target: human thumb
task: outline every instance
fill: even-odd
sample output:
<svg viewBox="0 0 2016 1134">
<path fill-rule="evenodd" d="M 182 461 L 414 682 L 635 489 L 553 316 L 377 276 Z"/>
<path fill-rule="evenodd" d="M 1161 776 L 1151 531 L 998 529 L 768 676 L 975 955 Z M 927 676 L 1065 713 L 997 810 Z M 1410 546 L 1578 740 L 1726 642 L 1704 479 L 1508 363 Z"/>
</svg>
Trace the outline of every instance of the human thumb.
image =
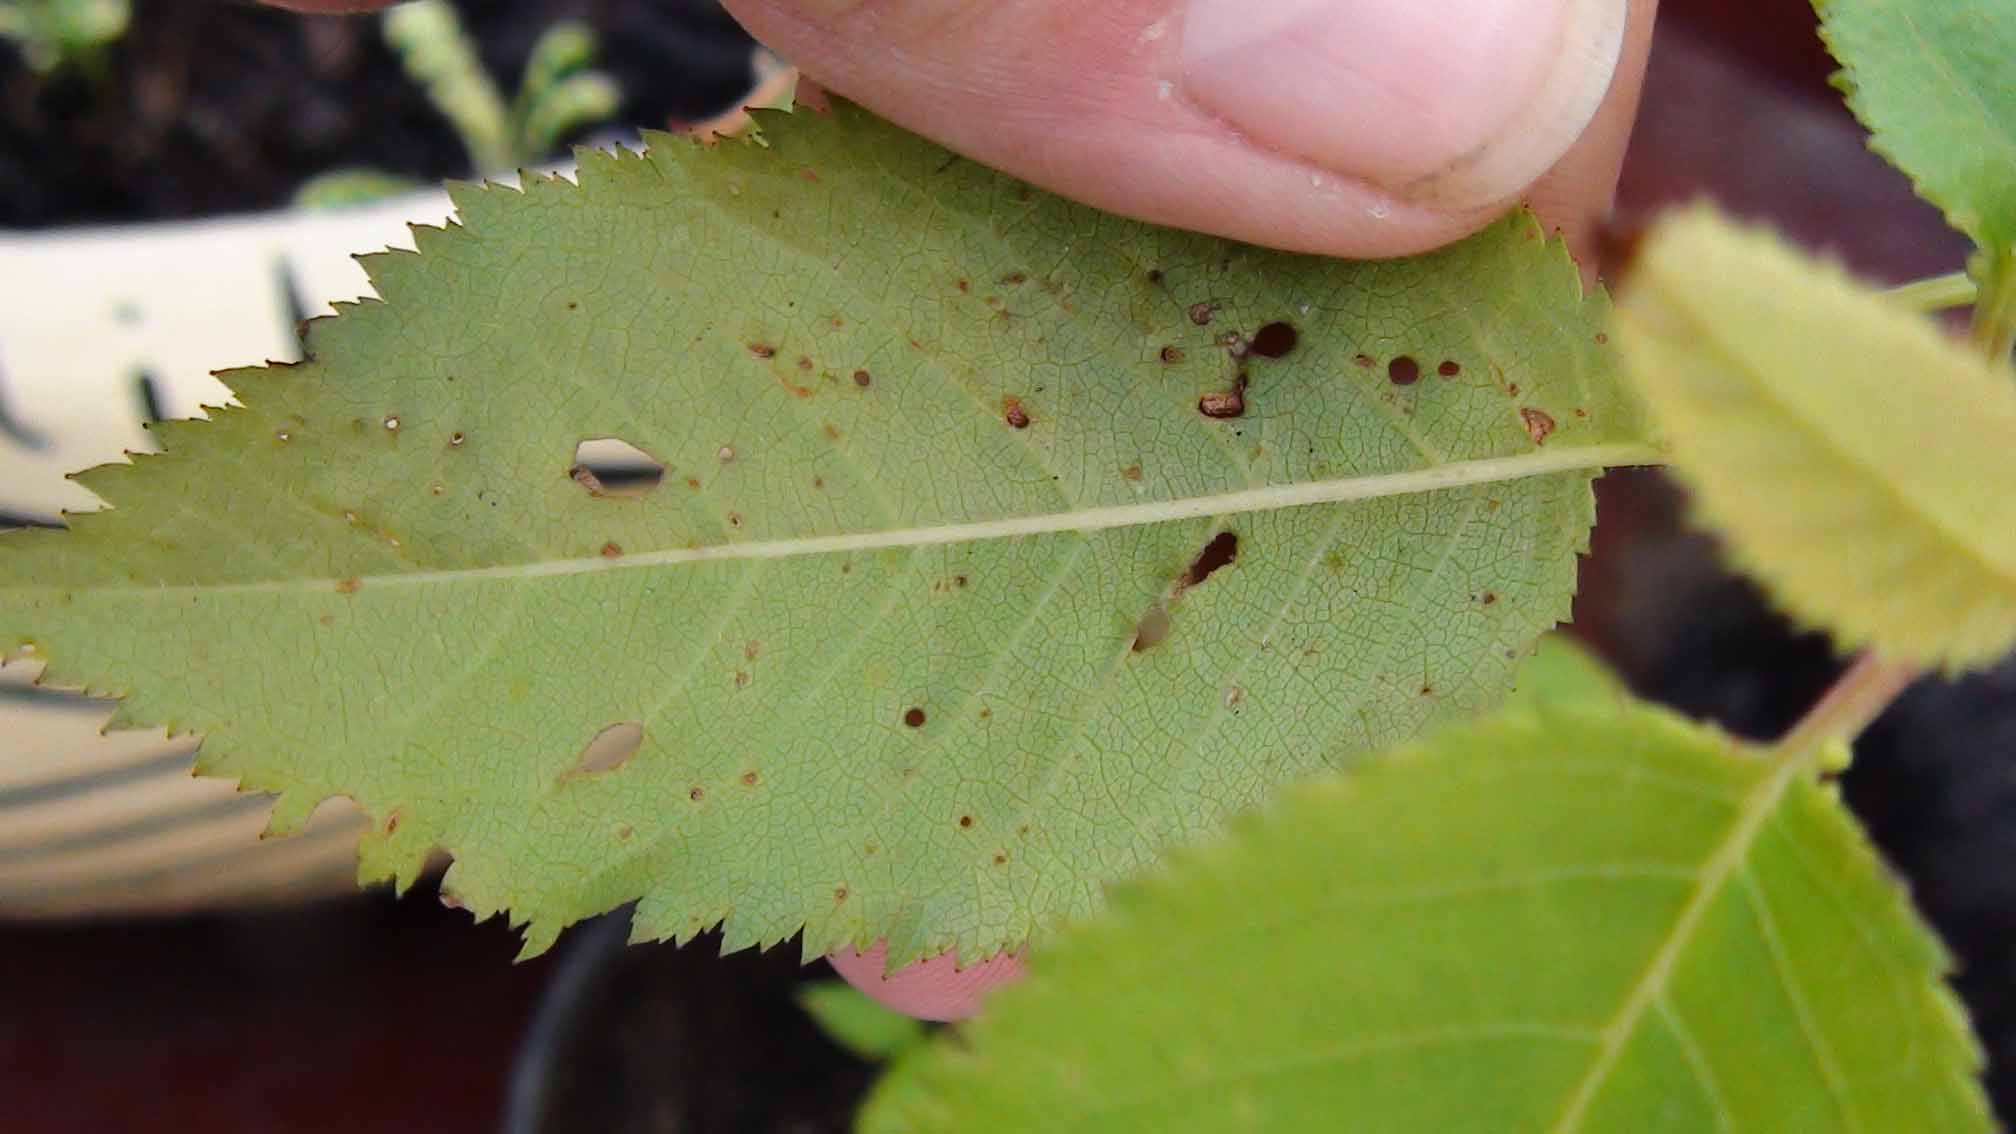
<svg viewBox="0 0 2016 1134">
<path fill-rule="evenodd" d="M 1635 103 L 1652 0 L 1102 0 L 726 0 L 751 32 L 828 87 L 961 153 L 1110 211 L 1292 249 L 1358 256 L 1396 255 L 1435 246 L 1474 231 L 1556 166 L 1613 100 Z M 1593 168 L 1614 172 L 1624 135 L 1618 130 Z M 1598 174 L 1591 190 L 1607 197 L 1610 179 Z"/>
</svg>

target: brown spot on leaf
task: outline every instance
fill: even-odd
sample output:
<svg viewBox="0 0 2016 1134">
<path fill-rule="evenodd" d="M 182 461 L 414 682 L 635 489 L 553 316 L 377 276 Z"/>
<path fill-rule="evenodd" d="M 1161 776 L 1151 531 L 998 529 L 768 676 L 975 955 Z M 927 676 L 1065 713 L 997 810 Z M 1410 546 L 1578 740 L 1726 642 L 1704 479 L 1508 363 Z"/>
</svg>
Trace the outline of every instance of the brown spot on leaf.
<svg viewBox="0 0 2016 1134">
<path fill-rule="evenodd" d="M 634 828 L 629 823 L 623 823 L 618 826 L 615 831 L 615 836 L 618 841 L 627 841 L 633 837 L 634 833 Z"/>
<path fill-rule="evenodd" d="M 353 595 L 359 591 L 363 584 L 361 579 L 353 576 L 337 580 L 334 586 L 337 593 L 345 595 Z"/>
<path fill-rule="evenodd" d="M 738 780 L 746 787 L 756 787 L 759 781 L 759 775 L 757 771 L 753 770 L 743 772 Z"/>
<path fill-rule="evenodd" d="M 1172 364 L 1180 362 L 1184 357 L 1184 353 L 1179 347 L 1172 345 L 1164 345 L 1159 352 L 1160 360 L 1166 364 Z"/>
<path fill-rule="evenodd" d="M 1216 310 L 1216 306 L 1208 301 L 1192 304 L 1188 310 L 1188 316 L 1193 325 L 1204 326 L 1211 322 Z"/>
<path fill-rule="evenodd" d="M 1393 385 L 1404 386 L 1412 385 L 1420 379 L 1420 369 L 1418 363 L 1412 357 L 1402 355 L 1390 361 L 1387 368 L 1389 380 Z"/>
<path fill-rule="evenodd" d="M 620 558 L 624 553 L 620 545 L 612 541 L 604 544 L 600 550 L 600 555 L 605 558 L 612 559 Z"/>
<path fill-rule="evenodd" d="M 962 829 L 970 829 L 974 823 L 974 818 L 970 815 L 961 815 L 958 821 L 959 825 Z"/>
<path fill-rule="evenodd" d="M 1137 464 L 1128 467 L 1122 471 L 1123 478 L 1132 482 L 1141 482 L 1144 476 L 1144 472 L 1141 466 Z"/>
<path fill-rule="evenodd" d="M 838 441 L 841 436 L 841 430 L 833 423 L 827 422 L 822 424 L 822 432 L 829 440 Z"/>
<path fill-rule="evenodd" d="M 1594 341 L 1598 346 L 1607 345 L 1609 341 L 1609 337 L 1606 332 L 1597 332 L 1594 337 Z"/>
<path fill-rule="evenodd" d="M 970 284 L 967 279 L 961 278 L 955 281 L 956 289 L 962 294 L 967 294 L 970 290 Z"/>
<path fill-rule="evenodd" d="M 1026 429 L 1031 425 L 1031 419 L 1018 396 L 1010 394 L 1003 397 L 1002 401 L 1004 422 L 1009 426 L 1016 429 Z"/>
<path fill-rule="evenodd" d="M 773 358 L 776 353 L 776 349 L 773 345 L 761 342 L 752 342 L 747 345 L 748 351 L 756 358 L 765 360 Z"/>
<path fill-rule="evenodd" d="M 1151 268 L 1145 273 L 1145 277 L 1148 283 L 1155 285 L 1160 285 L 1163 281 L 1164 275 L 1161 269 L 1157 268 Z"/>
<path fill-rule="evenodd" d="M 1007 286 L 1018 286 L 1026 282 L 1027 278 L 1026 274 L 1020 271 L 1015 271 L 1001 277 L 1000 283 Z"/>
<path fill-rule="evenodd" d="M 1375 360 L 1369 354 L 1359 353 L 1354 356 L 1354 364 L 1361 368 L 1370 369 L 1375 365 Z"/>
<path fill-rule="evenodd" d="M 839 886 L 834 889 L 834 899 L 836 903 L 846 901 L 849 895 L 849 891 L 847 887 L 843 886 Z"/>
<path fill-rule="evenodd" d="M 689 791 L 689 800 L 696 803 L 704 800 L 706 794 L 704 788 L 700 786 L 694 786 Z"/>
<path fill-rule="evenodd" d="M 920 728 L 926 722 L 926 712 L 920 707 L 911 707 L 904 712 L 902 719 L 906 726 L 912 728 Z"/>
<path fill-rule="evenodd" d="M 1479 600 L 1481 604 L 1487 606 L 1495 604 L 1498 600 L 1498 596 L 1496 592 L 1487 590 L 1481 595 Z"/>
<path fill-rule="evenodd" d="M 1284 357 L 1294 349 L 1298 341 L 1298 333 L 1292 325 L 1284 321 L 1276 321 L 1264 325 L 1255 332 L 1248 347 L 1252 353 L 1270 359 L 1278 359 Z"/>
<path fill-rule="evenodd" d="M 447 443 L 452 447 L 459 447 L 463 445 L 466 439 L 465 434 L 459 431 L 451 434 Z"/>
<path fill-rule="evenodd" d="M 865 369 L 857 369 L 853 372 L 852 379 L 856 387 L 865 388 L 871 386 L 872 378 L 869 372 Z"/>
<path fill-rule="evenodd" d="M 403 818 L 403 809 L 394 808 L 388 815 L 384 825 L 384 834 L 388 837 L 395 834 Z"/>
<path fill-rule="evenodd" d="M 1008 857 L 1006 853 L 997 851 L 993 857 L 994 864 L 998 866 L 1005 865 L 1008 861 Z"/>
<path fill-rule="evenodd" d="M 1521 407 L 1519 411 L 1520 416 L 1530 437 L 1536 445 L 1543 445 L 1556 427 L 1556 423 L 1550 415 L 1540 409 L 1532 407 Z"/>
<path fill-rule="evenodd" d="M 757 659 L 761 650 L 761 643 L 756 640 L 750 640 L 745 643 L 743 650 L 744 655 L 747 660 L 752 661 Z"/>
<path fill-rule="evenodd" d="M 740 528 L 743 523 L 743 519 L 739 512 L 729 512 L 726 517 L 728 523 L 731 528 Z"/>
<path fill-rule="evenodd" d="M 1444 360 L 1437 366 L 1437 373 L 1444 378 L 1452 378 L 1461 374 L 1462 368 L 1458 362 L 1451 360 Z"/>
</svg>

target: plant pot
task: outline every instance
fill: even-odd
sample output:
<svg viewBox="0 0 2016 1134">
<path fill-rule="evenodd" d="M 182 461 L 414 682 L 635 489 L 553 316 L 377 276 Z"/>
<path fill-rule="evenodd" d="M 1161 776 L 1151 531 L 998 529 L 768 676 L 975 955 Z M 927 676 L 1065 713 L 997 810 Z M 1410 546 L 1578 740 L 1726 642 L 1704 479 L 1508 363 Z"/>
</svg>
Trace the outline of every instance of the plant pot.
<svg viewBox="0 0 2016 1134">
<path fill-rule="evenodd" d="M 878 1070 L 836 1047 L 797 1005 L 794 992 L 809 981 L 834 979 L 825 963 L 801 966 L 796 942 L 719 957 L 719 934 L 707 934 L 682 948 L 666 943 L 629 946 L 630 913 L 626 907 L 571 931 L 520 1046 L 510 1078 L 503 1134 L 553 1134 L 589 1130 L 607 1134 L 788 1134 L 843 1133 Z"/>
<path fill-rule="evenodd" d="M 61 511 L 89 511 L 101 503 L 64 474 L 154 448 L 143 424 L 148 418 L 193 417 L 230 399 L 212 368 L 299 359 L 298 321 L 331 311 L 328 302 L 371 294 L 353 251 L 410 243 L 407 223 L 441 223 L 452 211 L 444 192 L 406 194 L 369 207 L 328 212 L 284 211 L 211 220 L 0 234 L 0 424 L 0 515 L 19 523 L 56 523 Z M 101 734 L 111 704 L 33 688 L 27 664 L 0 669 L 0 736 L 8 737 L 0 783 L 0 917 L 35 917 L 153 913 L 288 900 L 355 889 L 355 840 L 364 816 L 345 799 L 326 802 L 301 838 L 260 841 L 270 798 L 239 794 L 229 781 L 190 777 L 194 740 L 147 730 Z"/>
</svg>

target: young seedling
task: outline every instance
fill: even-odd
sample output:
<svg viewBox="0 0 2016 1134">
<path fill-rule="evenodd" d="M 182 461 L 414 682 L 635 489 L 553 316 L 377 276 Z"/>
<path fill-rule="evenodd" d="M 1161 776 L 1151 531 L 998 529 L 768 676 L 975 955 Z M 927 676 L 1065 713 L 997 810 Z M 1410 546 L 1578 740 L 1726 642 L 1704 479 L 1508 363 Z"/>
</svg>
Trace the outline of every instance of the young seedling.
<svg viewBox="0 0 2016 1134">
<path fill-rule="evenodd" d="M 516 94 L 508 100 L 481 63 L 474 43 L 449 0 L 415 0 L 389 8 L 381 18 L 386 41 L 398 52 L 410 78 L 424 86 L 432 102 L 457 129 L 476 176 L 506 173 L 545 161 L 562 139 L 612 116 L 621 105 L 621 91 L 610 76 L 590 69 L 596 50 L 595 34 L 586 24 L 567 20 L 548 27 L 533 47 Z M 371 202 L 414 187 L 412 180 L 375 170 L 338 170 L 309 180 L 296 194 L 297 203 L 310 208 L 331 208 Z"/>
<path fill-rule="evenodd" d="M 103 77 L 106 51 L 125 33 L 130 17 L 129 0 L 0 0 L 0 39 L 10 40 L 32 71 L 45 76 L 70 69 L 94 78 Z"/>
</svg>

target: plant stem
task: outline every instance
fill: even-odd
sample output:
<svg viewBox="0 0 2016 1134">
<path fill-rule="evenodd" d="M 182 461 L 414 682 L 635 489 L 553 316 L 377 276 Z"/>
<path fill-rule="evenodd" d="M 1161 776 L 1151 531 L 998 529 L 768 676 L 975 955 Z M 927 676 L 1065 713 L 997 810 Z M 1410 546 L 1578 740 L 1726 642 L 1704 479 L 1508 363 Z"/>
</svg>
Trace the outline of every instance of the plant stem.
<svg viewBox="0 0 2016 1134">
<path fill-rule="evenodd" d="M 2006 361 L 2016 346 L 2016 248 L 1980 251 L 1972 269 L 1980 290 L 1973 314 L 1972 336 L 1993 361 Z"/>
<path fill-rule="evenodd" d="M 1830 740 L 1854 740 L 1919 674 L 1913 666 L 1889 662 L 1872 651 L 1863 652 L 1805 715 L 1774 746 L 1783 760 L 1809 760 Z"/>
<path fill-rule="evenodd" d="M 1939 276 L 1924 278 L 1891 288 L 1884 295 L 1911 310 L 1926 313 L 1971 305 L 1976 302 L 1978 291 L 1975 281 L 1964 270 Z"/>
</svg>

